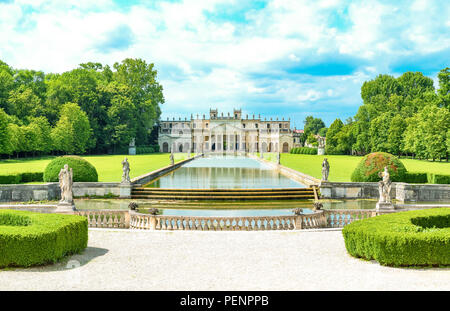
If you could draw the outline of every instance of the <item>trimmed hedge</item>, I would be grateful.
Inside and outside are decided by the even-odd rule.
[[[290,151],[291,154],[304,154],[317,155],[317,148],[303,147],[295,147],[297,148],[292,148]]]
[[[137,146],[136,149],[136,154],[146,154],[159,152],[159,145],[150,145],[148,146]]]
[[[342,232],[344,237],[346,249],[350,255],[368,260],[377,260],[381,265],[398,266],[418,266],[441,265],[450,265],[450,208],[437,208],[431,209],[393,213],[356,221],[344,227]]]
[[[406,172],[403,182],[410,183],[427,183],[428,179],[427,177],[427,173],[415,172]]]
[[[60,171],[64,166],[66,164],[73,169],[73,182],[98,182],[98,174],[94,166],[84,159],[80,157],[71,155],[72,156],[68,156],[58,157],[52,160],[47,166],[44,172],[44,181],[49,182],[55,182],[59,181],[58,175]]]
[[[438,174],[428,173],[427,177],[428,181],[428,183],[435,184],[450,184],[450,175]]]
[[[85,217],[73,215],[48,214],[14,210],[0,210],[0,267],[15,266],[25,267],[50,263],[53,263],[67,255],[81,252],[87,247],[88,237],[88,223]]]
[[[23,172],[25,173],[20,173],[5,175],[0,175],[0,184],[17,184],[31,182],[42,182],[43,180],[43,172]]]
[[[407,172],[406,168],[400,160],[395,156],[391,154],[382,152],[376,152],[368,154],[364,157],[356,167],[351,176],[351,182],[376,182],[380,180],[378,173],[383,171],[385,166],[387,165],[390,176],[390,180],[394,182],[399,182],[405,180],[405,176]]]

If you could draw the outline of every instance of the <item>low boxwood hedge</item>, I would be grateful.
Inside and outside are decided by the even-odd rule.
[[[410,183],[427,183],[428,179],[427,178],[427,173],[415,172],[406,172],[404,176],[404,178],[403,182]]]
[[[80,252],[87,247],[88,235],[88,223],[85,217],[73,215],[48,214],[14,210],[0,210],[0,267],[14,266],[27,267],[33,265],[38,265],[56,262],[64,256]]]
[[[450,265],[450,208],[436,208],[432,209],[392,213],[353,222],[343,228],[343,234],[347,251],[352,256],[369,260],[377,260],[381,265],[398,266],[411,266]]]
[[[17,173],[5,175],[0,175],[0,184],[17,184],[31,182],[42,182],[43,180],[43,172],[26,172],[22,173]]]
[[[290,151],[291,154],[304,154],[317,155],[317,148],[303,147],[295,147],[297,148],[292,148]]]
[[[58,182],[60,170],[64,167],[65,164],[68,164],[69,168],[73,168],[73,182],[98,182],[98,174],[95,167],[90,163],[86,160],[78,156],[69,155],[71,156],[66,156],[58,157],[52,160],[47,166],[44,172],[44,181],[49,182]]]
[[[435,184],[450,184],[450,175],[438,174],[428,173],[428,183]]]

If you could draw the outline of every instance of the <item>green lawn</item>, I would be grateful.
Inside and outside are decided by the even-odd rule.
[[[170,164],[170,153],[158,153],[156,154],[132,155],[111,155],[89,156],[84,156],[82,157],[96,167],[99,177],[99,181],[110,182],[121,182],[122,168],[121,162],[126,156],[130,164],[130,177],[133,178],[139,176]],[[46,157],[44,158],[25,159],[13,160],[0,160],[0,175],[22,172],[43,172],[48,164],[54,157]],[[187,154],[179,153],[175,153],[174,157],[175,163],[187,158]]]
[[[354,156],[332,155],[325,155],[321,156],[317,155],[289,154],[281,154],[281,164],[288,167],[317,178],[321,178],[322,161],[326,157],[330,165],[329,181],[341,182],[351,181],[350,178],[353,171],[361,159],[363,157]],[[425,172],[450,175],[450,163],[444,162],[433,162],[422,160],[404,159],[400,159],[408,171],[415,172]],[[265,153],[264,158],[272,161],[276,161],[276,153]]]

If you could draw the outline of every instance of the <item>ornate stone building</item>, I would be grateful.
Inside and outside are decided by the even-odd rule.
[[[189,119],[168,120],[160,121],[160,127],[158,141],[161,152],[174,152],[213,153],[258,152],[279,152],[288,153],[294,145],[294,134],[290,127],[290,119],[275,120],[258,117],[246,115],[244,119],[241,114],[241,110],[234,109],[232,116],[229,112],[225,117],[222,112],[219,116],[218,109],[210,109],[209,119],[204,115],[200,118],[198,113],[195,118],[191,115],[190,121]]]

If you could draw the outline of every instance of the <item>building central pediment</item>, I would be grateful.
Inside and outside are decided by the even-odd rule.
[[[235,126],[228,123],[221,123],[213,127],[211,127],[211,132],[230,132],[241,131],[244,129]]]

